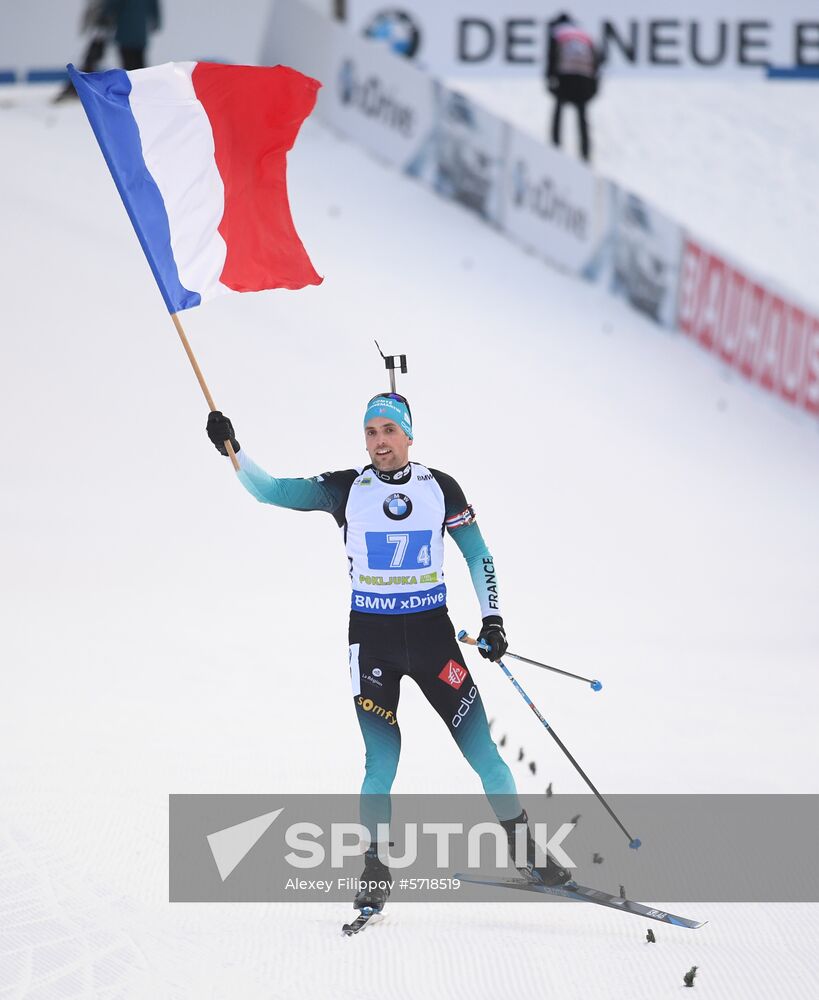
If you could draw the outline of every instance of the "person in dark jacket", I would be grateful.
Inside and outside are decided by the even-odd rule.
[[[87,0],[80,22],[80,33],[89,35],[89,41],[80,65],[81,71],[85,73],[97,72],[104,56],[106,47],[112,35],[112,23],[105,10],[106,0]],[[54,100],[55,104],[78,97],[73,85],[69,79]]]
[[[120,51],[122,65],[125,70],[131,70],[143,68],[145,64],[145,52],[149,33],[160,28],[161,18],[159,0],[105,0],[105,12],[114,25],[114,37]]]
[[[547,88],[555,98],[551,132],[552,144],[560,146],[561,121],[562,111],[564,104],[573,104],[577,107],[580,133],[581,155],[587,162],[590,158],[590,139],[585,105],[597,94],[601,57],[591,38],[568,14],[562,13],[549,22],[549,39],[546,69]]]
[[[113,39],[118,45],[123,69],[128,70],[143,68],[145,64],[145,51],[149,31],[157,30],[160,25],[160,15],[159,0],[88,0],[81,19],[80,32],[90,34],[90,40],[80,67],[82,72],[88,73],[97,72],[104,56],[107,44]],[[78,98],[73,84],[69,79],[54,99],[55,104]]]

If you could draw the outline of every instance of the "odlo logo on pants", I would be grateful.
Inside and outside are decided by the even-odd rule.
[[[465,696],[461,697],[459,706],[452,720],[452,724],[453,728],[457,728],[460,724],[462,720],[468,713],[477,695],[477,688],[473,685]]]

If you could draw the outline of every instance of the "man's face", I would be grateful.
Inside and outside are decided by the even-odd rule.
[[[408,464],[408,453],[411,440],[397,424],[386,418],[374,417],[368,421],[365,427],[365,443],[372,464],[377,470],[385,472],[397,471]]]

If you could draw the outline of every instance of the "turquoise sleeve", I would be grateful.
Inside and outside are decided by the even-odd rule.
[[[338,498],[333,491],[316,479],[292,478],[294,479],[274,478],[254,463],[242,448],[237,455],[240,466],[237,475],[242,484],[258,501],[289,509],[307,511],[324,511],[333,512],[338,504]]]
[[[501,614],[496,573],[493,559],[482,536],[480,529],[474,521],[470,524],[453,529],[450,533],[467,562],[474,587],[480,603],[482,617]]]

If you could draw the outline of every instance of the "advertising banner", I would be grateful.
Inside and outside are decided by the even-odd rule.
[[[426,140],[407,168],[407,173],[422,180],[440,195],[459,203],[493,224],[500,225],[502,221],[502,182],[509,126],[475,102],[435,81],[433,87],[435,102],[435,120]]]
[[[583,272],[599,252],[600,228],[599,198],[604,193],[602,184],[588,167],[527,135],[510,128],[504,176],[502,213],[506,232],[523,245],[559,268],[577,274]]]
[[[814,414],[819,414],[819,318],[749,276],[692,238],[687,236],[682,256],[677,327],[746,377],[793,404]]]
[[[385,50],[381,51],[362,38],[298,0],[277,0],[273,8],[262,48],[262,63],[269,64],[283,63],[318,79],[322,84],[315,112],[317,116],[385,161],[403,170],[414,162],[433,134],[437,115],[437,105],[432,80],[417,67]]]
[[[741,4],[700,0],[675,5],[663,0],[629,0],[617,6],[597,0],[578,0],[566,9],[593,35],[602,50],[608,73],[638,73],[761,74],[766,66],[819,65],[819,11],[811,0],[784,0],[774,6],[765,0],[746,0]],[[356,33],[366,34],[415,59],[435,74],[447,77],[494,74],[530,75],[541,70],[545,61],[548,20],[561,8],[546,8],[531,0],[407,0],[398,7],[375,0],[346,0],[347,21]]]
[[[608,191],[605,228],[607,233],[600,243],[600,251],[584,272],[584,278],[602,283],[613,294],[626,300],[630,305],[662,326],[672,328],[676,321],[677,294],[683,233],[679,225],[638,196],[610,182],[604,182]]]
[[[469,99],[446,88],[409,61],[376,46],[296,0],[276,0],[262,50],[264,64],[284,63],[319,79],[323,85],[316,108],[316,115],[381,159],[425,183],[442,196],[458,202],[494,224],[500,224],[503,160],[508,128],[505,123]]]
[[[430,186],[437,193],[464,206],[552,264],[601,285],[664,328],[678,328],[747,377],[810,413],[819,414],[819,318],[686,236],[680,225],[638,196],[596,176],[582,164],[522,134],[473,101],[428,76],[422,69],[296,0],[276,0],[263,44],[263,62],[287,64],[322,81],[316,115],[381,159]]]

